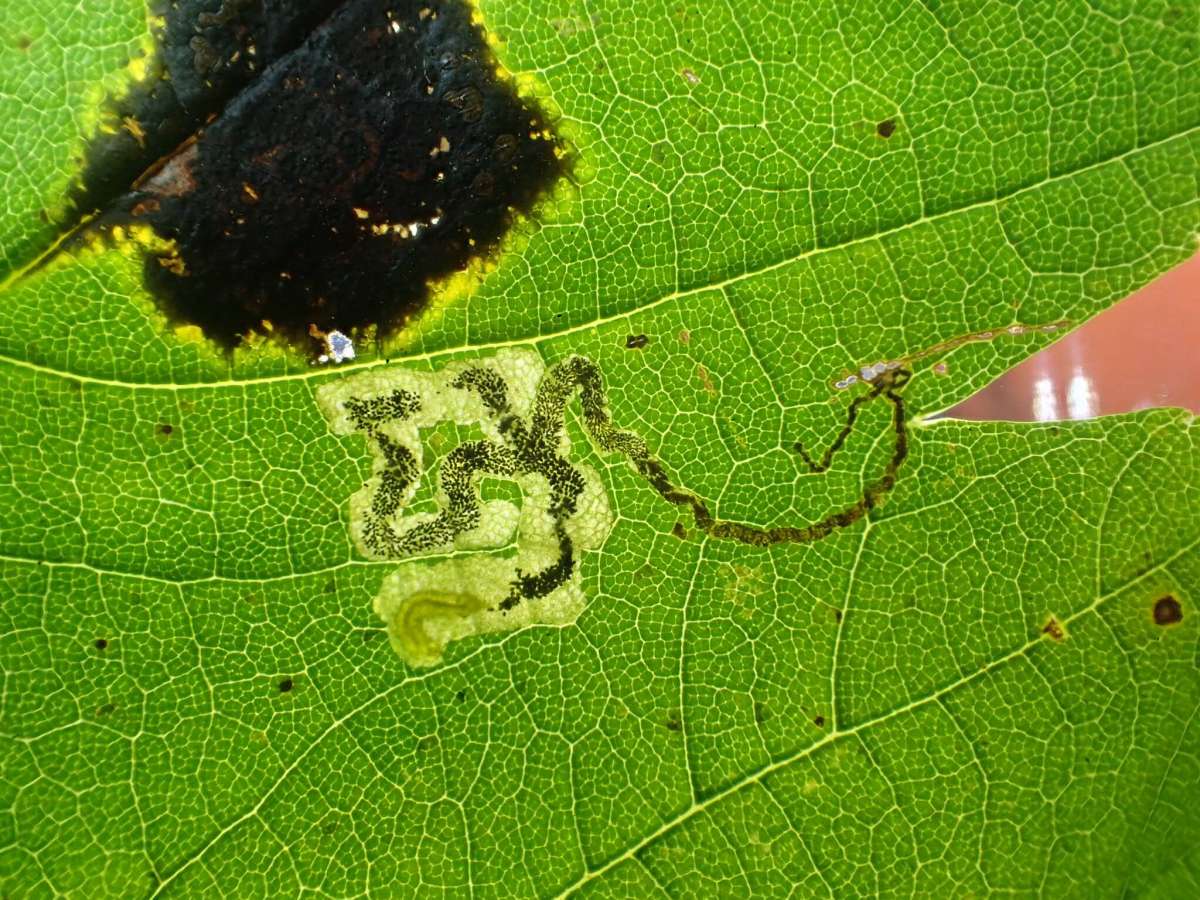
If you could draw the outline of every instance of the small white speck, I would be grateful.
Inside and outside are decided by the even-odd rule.
[[[338,363],[355,358],[355,350],[351,339],[335,329],[326,336],[326,341],[329,353],[319,357],[319,361],[323,363],[331,361]]]

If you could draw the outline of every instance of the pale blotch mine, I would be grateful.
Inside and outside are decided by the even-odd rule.
[[[487,473],[486,477],[510,479],[521,488],[521,507],[504,500],[481,501],[477,472],[470,485],[479,511],[477,524],[426,541],[422,536],[451,503],[442,483],[436,492],[439,513],[407,513],[421,478],[430,477],[456,448],[446,447],[439,460],[421,439],[421,431],[445,422],[480,428],[486,442],[500,449],[511,445],[511,434],[501,432],[501,417],[485,405],[479,392],[454,383],[467,370],[486,369],[498,376],[507,391],[508,413],[532,429],[534,398],[547,370],[533,351],[509,349],[487,359],[461,361],[434,372],[398,367],[374,370],[325,384],[317,390],[317,402],[337,435],[364,434],[374,456],[373,475],[350,499],[350,531],[357,549],[369,559],[395,559],[400,565],[384,578],[373,607],[386,624],[393,649],[411,666],[430,666],[439,663],[449,642],[476,635],[513,630],[536,624],[572,624],[585,606],[578,551],[599,549],[612,529],[613,517],[602,481],[592,466],[569,463],[584,482],[573,511],[562,524],[576,554],[568,577],[549,592],[503,608],[520,573],[537,573],[554,565],[561,555],[548,479],[540,472]],[[396,396],[398,390],[417,402],[406,401],[402,413],[382,417],[368,426],[352,410],[372,401]],[[542,435],[558,457],[571,461],[571,444],[563,428],[557,435]],[[399,477],[396,457],[406,451],[415,463],[412,479]],[[388,492],[396,499],[381,522],[378,494]],[[384,551],[381,530],[390,546],[403,546],[403,552]],[[385,455],[384,444],[393,446],[391,464]]]

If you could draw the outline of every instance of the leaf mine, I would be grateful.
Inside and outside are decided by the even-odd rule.
[[[367,372],[325,384],[317,390],[318,403],[337,435],[363,434],[374,456],[373,475],[350,499],[350,532],[357,549],[369,559],[403,561],[384,581],[373,605],[387,625],[393,648],[411,666],[437,665],[449,642],[474,634],[511,630],[534,623],[571,624],[584,608],[578,551],[600,549],[614,524],[604,484],[591,466],[572,462],[565,427],[566,406],[578,393],[584,427],[600,451],[620,454],[665,501],[690,510],[697,528],[709,537],[755,546],[816,541],[859,520],[879,504],[894,485],[908,447],[905,405],[898,392],[910,377],[906,369],[881,372],[870,389],[850,402],[846,423],[818,462],[798,443],[795,449],[813,473],[825,472],[852,433],[861,408],[882,396],[893,406],[894,449],[882,476],[866,484],[858,500],[816,521],[796,526],[764,527],[716,518],[704,498],[676,484],[640,436],[612,424],[600,368],[587,357],[571,356],[547,370],[536,352],[512,349],[485,360],[455,362],[434,373],[397,366]],[[437,513],[409,511],[424,473],[430,471],[421,434],[445,422],[481,429],[484,439],[463,441],[443,453],[438,463]],[[485,477],[514,482],[523,494],[520,508],[505,499],[482,500],[478,484]],[[675,534],[686,539],[686,529],[677,521]]]

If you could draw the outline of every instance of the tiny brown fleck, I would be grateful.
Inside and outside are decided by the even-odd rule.
[[[678,340],[685,345],[690,343],[691,337],[691,332],[687,329],[682,329],[678,334]]]
[[[645,347],[649,342],[649,338],[644,334],[629,335],[626,340],[625,348],[633,350],[639,350]]]
[[[146,142],[146,133],[141,124],[134,116],[125,116],[122,120],[122,127],[136,142],[141,148],[145,148]]]
[[[688,535],[687,530],[683,524],[677,521],[672,528],[672,534],[681,540],[686,540]]]
[[[95,640],[94,645],[96,649],[102,651],[106,649],[108,645],[108,641],[103,638],[99,638]]]
[[[877,134],[882,138],[886,139],[891,137],[894,133],[896,129],[896,123],[894,119],[889,118],[879,122],[876,127]]]
[[[159,423],[156,429],[157,433],[165,437],[169,436],[173,433],[174,429],[172,425],[168,423]]]
[[[676,716],[672,716],[665,723],[668,729],[674,732],[681,732],[683,727],[680,719]]]
[[[819,728],[823,728],[825,724],[825,720],[822,715],[816,715],[813,720],[814,724]]]
[[[686,67],[681,70],[682,78],[690,85],[695,86],[699,84],[700,80],[696,73],[691,69]]]
[[[294,683],[291,678],[284,678],[279,683],[278,687],[281,693],[285,693],[290,691],[293,689]]]
[[[1153,609],[1153,616],[1155,624],[1159,626],[1167,626],[1176,624],[1182,621],[1182,607],[1178,600],[1172,595],[1166,595],[1156,600]]]

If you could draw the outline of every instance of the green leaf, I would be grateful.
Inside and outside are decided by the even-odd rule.
[[[1195,3],[771,4],[482,1],[502,61],[551,103],[582,159],[578,178],[469,295],[445,304],[387,352],[333,370],[269,346],[225,355],[165,321],[142,286],[137,246],[62,250],[68,195],[103,95],[129,86],[128,58],[147,45],[145,11],[137,0],[40,0],[13,8],[0,31],[0,264],[5,314],[0,319],[0,666],[2,673],[0,876],[7,896],[360,894],[806,895],[1193,895],[1200,795],[1200,432],[1192,415],[1167,409],[1059,426],[927,420],[1053,339],[1051,332],[962,341],[981,332],[1085,320],[1195,251],[1200,221],[1200,10]],[[791,446],[827,447],[862,389],[832,383],[876,360],[910,360],[908,458],[881,507],[817,542],[754,547],[710,536],[587,433],[577,398],[567,404],[572,463],[597,471],[616,521],[601,547],[580,553],[584,609],[576,620],[455,639],[434,668],[410,668],[389,646],[371,603],[399,561],[367,560],[350,540],[350,499],[372,472],[368,443],[332,432],[316,393],[351,372],[440,371],[465,359],[492,360],[504,347],[536,352],[547,366],[581,353],[604,373],[609,413],[722,519],[769,527],[810,523],[857,500],[893,451],[888,403],[869,403],[828,473],[810,473]],[[1183,619],[1160,625],[1154,606],[1170,595]]]

